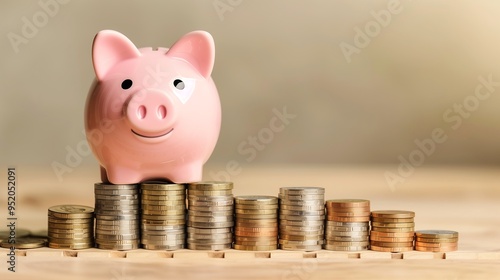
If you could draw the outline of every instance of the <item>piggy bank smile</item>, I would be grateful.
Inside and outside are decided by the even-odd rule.
[[[145,138],[151,139],[152,138],[161,138],[165,136],[170,135],[170,134],[174,129],[175,128],[170,129],[170,130],[163,134],[157,135],[147,135],[141,134],[137,132],[132,129],[131,130],[132,133],[140,137]]]

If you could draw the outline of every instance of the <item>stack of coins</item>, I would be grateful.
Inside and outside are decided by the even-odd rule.
[[[234,200],[232,194],[233,182],[200,182],[198,183],[192,183],[188,184],[188,200],[187,245],[189,249],[200,250],[217,250],[230,249],[232,244],[232,228],[234,224],[233,213]]]
[[[116,184],[118,185],[99,183],[95,183],[95,194],[96,233],[95,238],[97,248],[113,250],[129,250],[139,248],[140,231],[139,214],[140,209],[139,202],[139,193],[138,186],[133,184]]]
[[[375,251],[394,252],[413,251],[414,229],[414,219],[415,213],[410,211],[390,210],[384,210],[382,211],[373,211],[371,214],[371,223],[370,248]]]
[[[50,248],[65,249],[84,249],[94,247],[94,208],[80,205],[60,205],[51,207],[48,210],[48,244]]]
[[[178,184],[158,183],[141,183],[141,206],[142,210],[141,219],[142,228],[141,243],[143,248],[155,250],[174,250],[184,248],[185,238],[185,222],[186,204],[185,185]]]
[[[369,246],[369,232],[370,210],[370,201],[362,199],[339,199],[337,200],[327,200],[326,205],[327,215],[325,235],[326,242],[323,249],[339,251],[354,251],[367,250]]]
[[[241,250],[259,251],[272,250],[276,250],[278,241],[278,198],[273,196],[239,196],[235,198],[235,221],[234,244],[234,249]]]
[[[280,248],[284,250],[299,250],[308,251],[321,250],[324,243],[324,221],[325,217],[324,200],[324,188],[318,187],[286,187],[280,188],[279,199],[280,197],[279,220],[279,240]]]
[[[443,252],[456,251],[458,248],[458,232],[454,231],[444,230],[423,230],[417,231],[415,233],[416,240],[415,241],[415,250],[419,251],[438,252]]]

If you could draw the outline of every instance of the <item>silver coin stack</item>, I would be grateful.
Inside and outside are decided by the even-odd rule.
[[[200,250],[217,250],[230,249],[232,245],[232,228],[234,224],[233,214],[234,200],[232,193],[233,186],[233,182],[200,182],[198,183],[192,183],[188,184],[188,200],[187,245],[189,249]]]
[[[154,250],[175,250],[184,248],[185,240],[186,189],[185,185],[179,184],[174,184],[149,182],[141,184],[141,222],[142,226],[141,231],[141,243],[143,248]]]
[[[113,184],[95,183],[95,215],[96,221],[95,240],[97,248],[113,250],[129,250],[139,248],[140,233],[139,212],[140,210],[138,185]]]
[[[324,221],[325,217],[324,200],[324,188],[318,187],[284,187],[280,189],[279,198],[280,198],[279,221],[279,240],[280,248],[284,250],[297,250],[308,251],[321,250],[324,242]]]

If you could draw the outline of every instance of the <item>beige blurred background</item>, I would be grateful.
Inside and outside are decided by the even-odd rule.
[[[83,111],[88,89],[94,77],[91,61],[91,45],[94,35],[101,29],[115,29],[125,34],[138,46],[169,46],[182,35],[193,30],[202,29],[212,33],[216,42],[216,62],[213,77],[218,87],[223,108],[223,121],[220,139],[209,164],[221,165],[234,160],[242,166],[265,164],[388,164],[395,166],[417,148],[415,140],[429,138],[436,127],[443,130],[447,137],[425,160],[424,164],[481,164],[496,165],[500,163],[500,84],[494,84],[483,100],[473,98],[480,77],[500,83],[500,1],[369,1],[185,0],[173,1],[155,0],[132,1],[114,0],[45,0],[35,1],[1,0],[0,5],[0,78],[2,89],[0,97],[0,160],[3,165],[32,165],[49,169],[55,161],[65,165],[68,149],[77,150],[83,144]],[[294,116],[280,133],[266,134],[275,110],[283,111],[285,107]],[[92,155],[81,153],[81,166],[98,166]],[[36,33],[24,36],[26,21],[35,25]],[[454,106],[465,101],[470,102],[462,116]],[[342,43],[358,50],[347,57],[341,47]],[[248,137],[262,137],[258,146],[251,147]],[[360,44],[358,27],[370,41]],[[43,8],[43,3],[51,3],[52,15]],[[382,22],[375,18],[388,14]]]

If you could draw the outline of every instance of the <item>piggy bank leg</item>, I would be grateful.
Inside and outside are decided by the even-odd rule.
[[[203,163],[191,163],[191,164],[179,166],[175,168],[170,169],[168,173],[168,179],[175,183],[182,183],[197,182],[202,180],[202,171]]]
[[[107,177],[108,181],[113,184],[135,184],[140,183],[143,178],[141,174],[133,170],[128,169],[121,167],[107,167],[109,168],[105,170]]]
[[[102,166],[100,166],[101,181],[104,183],[109,183],[109,181],[107,175],[106,169]]]

